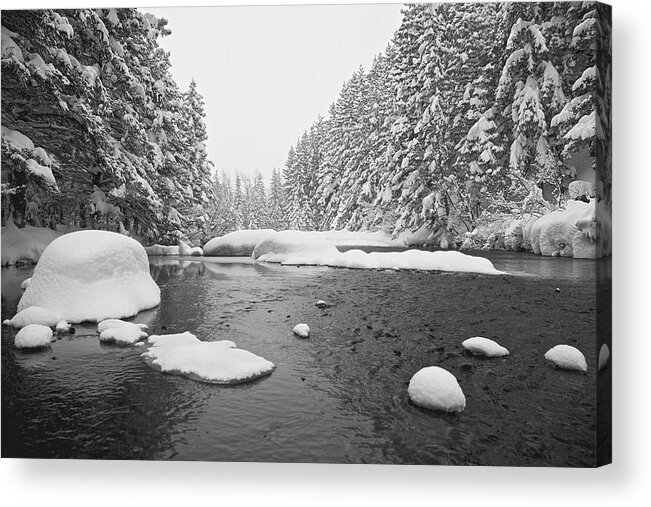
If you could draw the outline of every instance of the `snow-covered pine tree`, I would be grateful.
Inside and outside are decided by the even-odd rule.
[[[269,191],[268,206],[268,227],[277,230],[282,230],[286,228],[285,216],[283,212],[283,206],[285,202],[284,189],[280,169],[274,168],[272,173]]]

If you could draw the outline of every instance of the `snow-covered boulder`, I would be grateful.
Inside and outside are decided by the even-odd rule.
[[[21,290],[25,290],[27,287],[31,282],[31,277],[26,279],[20,285]]]
[[[597,214],[595,199],[588,203],[577,201],[568,201],[565,209],[558,210],[543,216],[536,220],[531,227],[531,248],[534,253],[546,256],[559,256],[579,258],[597,258],[610,254],[610,217],[606,214]]]
[[[186,332],[181,334],[165,335],[153,335],[149,337],[148,341],[152,346],[142,355],[147,363],[163,372],[180,374],[196,380],[212,383],[223,384],[236,384],[251,381],[272,373],[275,368],[273,363],[248,351],[235,348],[235,344],[229,340],[210,342],[202,342],[193,334]]]
[[[408,394],[413,403],[424,408],[449,412],[460,412],[464,410],[466,405],[466,400],[464,394],[455,377],[451,373],[444,369],[436,366],[431,366],[420,369],[411,379],[408,388]]]
[[[57,333],[68,333],[72,326],[65,320],[63,319],[56,323],[55,329]]]
[[[49,347],[53,337],[53,332],[49,327],[38,324],[29,324],[21,329],[16,335],[14,345],[18,348],[28,349]]]
[[[177,245],[173,245],[169,246],[156,244],[155,245],[144,247],[145,252],[149,256],[161,256],[180,255],[180,247]]]
[[[123,326],[134,326],[141,330],[146,331],[149,327],[145,324],[138,324],[129,322],[119,319],[105,319],[98,323],[97,332],[100,334],[106,330]]]
[[[472,337],[462,342],[463,348],[475,355],[490,357],[497,357],[509,355],[509,351],[504,347],[492,340],[484,337]]]
[[[20,311],[11,319],[6,319],[2,324],[18,328],[22,328],[28,325],[36,324],[54,328],[61,319],[58,313],[54,312],[49,309],[38,306],[30,306]]]
[[[563,344],[554,347],[546,352],[544,357],[560,368],[585,372],[587,372],[587,364],[584,355],[575,347]]]
[[[608,364],[608,363],[610,356],[609,348],[608,348],[607,344],[603,344],[600,349],[598,360],[598,371],[600,371],[605,368]]]
[[[327,302],[323,300],[320,300],[316,302],[315,306],[321,309],[327,308],[329,306]]]
[[[114,343],[120,345],[132,345],[147,337],[147,333],[137,325],[126,322],[122,325],[107,328],[100,332],[99,339],[101,342]]]
[[[36,263],[47,246],[55,239],[61,235],[61,233],[47,228],[34,227],[27,225],[23,228],[18,228],[13,221],[13,219],[9,219],[6,225],[1,228],[0,237],[1,265],[3,266],[16,264],[18,262],[29,262]]]
[[[299,324],[297,324],[293,329],[293,334],[301,338],[308,338],[310,335],[310,330],[308,325],[303,323]]]
[[[271,229],[262,229],[258,230],[242,230],[232,232],[220,237],[214,238],[207,242],[202,249],[205,256],[218,256],[222,257],[229,256],[251,256],[257,244],[263,241],[271,235],[276,233]]]
[[[98,321],[108,318],[120,318],[132,316],[143,310],[157,306],[160,302],[160,290],[150,275],[147,255],[140,243],[128,237],[115,233],[103,231],[80,231],[64,235],[53,241],[45,250],[33,273],[32,281],[24,293],[18,305],[19,312],[34,305],[47,309],[58,316],[57,321],[62,318],[72,323],[86,321]]]

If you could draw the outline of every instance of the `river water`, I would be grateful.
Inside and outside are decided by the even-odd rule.
[[[521,353],[533,358],[519,367],[513,357],[495,362],[476,360],[463,354],[456,343],[468,332],[462,325],[450,340],[439,336],[452,322],[438,316],[424,292],[450,301],[463,285],[489,291],[493,283],[508,284],[506,277],[335,269],[323,267],[293,267],[256,263],[240,258],[151,258],[151,273],[163,292],[159,307],[139,314],[133,321],[147,323],[154,334],[193,331],[201,340],[229,340],[276,363],[274,374],[242,386],[217,386],[159,372],[146,365],[141,357],[144,347],[122,347],[100,344],[93,324],[76,324],[76,333],[57,340],[49,350],[25,353],[13,348],[14,330],[2,326],[2,457],[15,457],[362,463],[562,465],[585,466],[594,463],[595,371],[585,375],[555,371],[537,356],[549,346],[543,338],[521,345]],[[497,252],[488,254],[496,268],[516,274],[514,292],[561,284],[568,298],[580,299],[571,292],[594,283],[596,262]],[[469,401],[466,411],[459,415],[434,414],[410,404],[405,385],[415,370],[437,359],[457,375]],[[33,266],[2,268],[2,319],[13,317],[21,294],[20,283],[32,274]],[[585,302],[585,336],[577,338],[590,364],[595,361],[595,347],[589,344],[595,301]],[[487,318],[472,324],[487,335],[511,321]],[[293,324],[308,320],[314,332],[308,341],[292,336]],[[313,307],[320,295],[334,305],[324,312]],[[505,346],[518,348],[515,327],[512,342],[505,331]],[[462,309],[470,296],[466,291],[452,308]],[[527,312],[537,304],[532,299],[522,311]],[[458,318],[453,310],[445,310],[446,318]],[[514,395],[526,385],[530,391]]]

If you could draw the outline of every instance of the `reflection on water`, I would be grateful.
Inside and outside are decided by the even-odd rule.
[[[42,457],[304,462],[437,463],[491,462],[490,448],[500,457],[492,462],[505,464],[517,452],[532,453],[533,461],[551,459],[540,447],[532,421],[549,419],[550,426],[558,415],[545,409],[533,418],[513,415],[519,438],[512,438],[515,451],[499,445],[500,429],[470,411],[466,416],[443,416],[414,408],[405,397],[405,384],[417,362],[408,362],[393,349],[394,335],[419,336],[427,322],[418,319],[426,311],[413,287],[429,287],[437,275],[344,270],[319,267],[285,267],[275,264],[256,263],[247,258],[190,258],[150,257],[151,273],[163,292],[160,306],[140,314],[133,320],[149,324],[151,334],[191,331],[203,340],[233,340],[237,345],[273,361],[277,368],[271,376],[240,386],[209,385],[161,373],[147,366],[140,356],[144,347],[118,347],[99,343],[93,324],[76,325],[76,333],[55,341],[49,350],[27,354],[13,348],[14,330],[2,328],[2,457]],[[500,270],[583,281],[593,262],[494,253],[487,255]],[[19,286],[33,268],[2,269],[2,319],[13,316],[21,293]],[[469,403],[486,395],[482,389],[500,390],[505,382],[478,367],[476,377],[484,380],[471,384]],[[352,302],[334,322],[329,311],[315,313],[314,303],[319,293],[332,300],[340,297]],[[313,338],[299,341],[290,332],[295,323],[309,319],[315,323]],[[514,391],[545,382],[546,370],[540,370],[525,383],[515,375],[507,381]],[[569,393],[591,389],[586,377],[557,377]],[[367,350],[361,363],[357,348],[386,341],[388,356],[382,348]],[[571,425],[558,431],[558,438],[574,439],[576,429]],[[551,394],[541,397],[541,405],[558,403]],[[484,448],[470,457],[468,447]],[[457,353],[450,361],[464,361]]]

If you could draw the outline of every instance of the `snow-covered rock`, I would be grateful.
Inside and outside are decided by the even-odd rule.
[[[18,262],[29,262],[36,263],[47,246],[55,239],[61,235],[61,233],[47,228],[34,227],[27,225],[23,228],[18,228],[13,221],[13,219],[9,219],[6,225],[1,228],[0,237],[1,265],[3,266],[16,264]]]
[[[53,332],[49,327],[38,324],[29,324],[21,329],[16,335],[14,345],[18,348],[40,348],[49,347],[53,337]]]
[[[413,403],[424,408],[449,412],[460,412],[464,410],[466,405],[466,400],[464,394],[455,377],[451,373],[444,369],[436,366],[431,366],[420,369],[411,379],[408,388],[408,394]]]
[[[610,217],[606,214],[597,214],[595,199],[588,203],[577,201],[568,201],[565,209],[558,210],[543,216],[536,220],[531,227],[531,248],[534,253],[546,256],[559,256],[579,258],[597,258],[610,254]]]
[[[441,251],[431,252],[416,250],[410,250],[402,252],[366,252],[356,249],[340,252],[333,242],[315,234],[296,231],[284,231],[275,234],[257,245],[252,255],[257,261],[276,262],[288,265],[318,265],[359,269],[412,269],[469,272],[488,274],[501,274],[488,259],[470,256],[456,251]]]
[[[608,363],[610,356],[609,348],[608,348],[607,344],[603,344],[600,349],[598,360],[598,371],[600,371],[605,368],[608,364]]]
[[[504,347],[492,340],[484,337],[473,337],[461,342],[464,349],[470,352],[474,355],[480,355],[488,357],[497,357],[509,355],[509,351]]]
[[[325,300],[320,300],[314,305],[317,307],[321,309],[327,308],[328,306],[328,305]]]
[[[575,347],[563,344],[554,347],[546,352],[544,357],[560,368],[585,372],[587,372],[587,364],[584,355]]]
[[[63,319],[56,323],[55,329],[57,333],[66,333],[70,331],[71,327],[71,326],[67,321]]]
[[[59,314],[48,309],[38,306],[30,306],[20,311],[11,319],[6,319],[2,324],[18,328],[22,328],[28,325],[35,324],[43,325],[49,327],[54,327],[61,319]]]
[[[253,253],[255,246],[276,232],[271,229],[262,229],[258,230],[242,230],[232,232],[220,237],[214,238],[207,242],[202,249],[205,256],[249,256]]]
[[[168,246],[155,244],[155,245],[144,247],[145,252],[149,256],[159,256],[180,255],[179,250],[179,245],[174,245]]]
[[[72,323],[86,321],[98,321],[108,318],[120,318],[133,316],[142,310],[157,306],[160,302],[160,290],[150,275],[148,259],[143,247],[134,239],[115,233],[103,231],[80,231],[63,235],[52,242],[45,250],[33,273],[32,281],[25,291],[18,305],[19,312],[31,306],[39,306],[47,309],[58,316],[53,325],[62,318]]]
[[[234,343],[228,340],[211,342],[203,342],[197,339],[195,335],[186,332],[181,334],[165,335],[153,335],[149,337],[148,341],[152,346],[142,354],[147,363],[164,372],[184,375],[196,380],[220,384],[236,384],[251,381],[272,373],[275,368],[273,363],[250,352],[236,348]]]
[[[100,334],[106,330],[123,326],[134,326],[143,331],[146,331],[149,327],[145,324],[138,324],[129,322],[119,319],[105,319],[98,323],[97,332]]]
[[[25,290],[27,287],[31,282],[31,277],[26,279],[20,285],[21,290]]]
[[[310,335],[310,330],[308,325],[303,323],[299,324],[297,324],[293,329],[293,334],[294,334],[299,337],[304,338],[308,338]]]
[[[178,254],[181,256],[203,256],[203,249],[200,247],[192,247],[184,242],[180,242],[178,248]]]
[[[137,325],[125,322],[121,325],[107,328],[100,332],[99,339],[102,342],[114,343],[120,345],[131,345],[147,337],[147,333]]]

